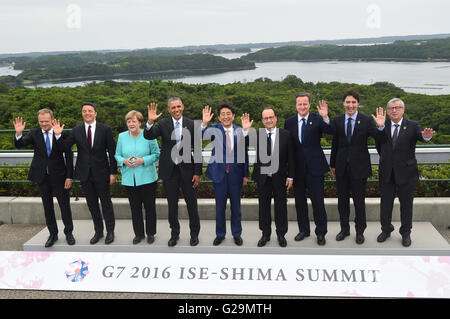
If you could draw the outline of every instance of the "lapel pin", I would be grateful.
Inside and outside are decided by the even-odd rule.
[[[308,123],[311,125],[312,125],[312,122]]]
[[[357,123],[360,124],[360,123],[359,119]]]
[[[406,130],[406,126],[404,126],[403,129]]]

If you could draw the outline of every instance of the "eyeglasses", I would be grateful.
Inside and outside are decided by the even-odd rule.
[[[405,107],[401,106],[396,106],[394,107],[388,107],[387,110],[392,111],[399,110]]]
[[[268,117],[263,117],[262,120],[265,121],[274,120],[275,118],[275,116],[270,116]]]

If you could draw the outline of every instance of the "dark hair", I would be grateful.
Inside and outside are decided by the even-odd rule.
[[[223,108],[227,108],[231,110],[232,114],[235,115],[235,111],[233,107],[232,106],[225,103],[224,103],[218,106],[218,113],[220,116],[220,113]]]
[[[306,97],[304,96],[308,97],[309,102],[311,105],[312,101],[312,97],[311,94],[304,92],[302,92],[298,94],[297,95],[295,100],[297,104],[297,98],[300,97]]]
[[[266,107],[262,110],[261,114],[266,110],[272,110],[273,111],[275,116],[277,116],[277,114],[274,108],[270,107]]]
[[[344,93],[342,101],[346,101],[345,100],[347,96],[351,96],[355,98],[358,102],[358,104],[360,100],[360,96],[359,93],[353,90],[348,90]]]
[[[86,103],[83,103],[81,107],[83,108],[83,106],[88,105],[93,107],[95,111],[96,112],[97,112],[97,108],[94,103],[88,102],[84,102]]]

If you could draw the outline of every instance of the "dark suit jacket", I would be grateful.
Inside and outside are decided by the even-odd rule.
[[[14,143],[17,148],[21,148],[31,144],[34,148],[34,153],[28,177],[28,179],[39,184],[44,178],[46,174],[46,167],[48,166],[49,175],[52,183],[56,182],[58,183],[68,178],[73,179],[73,154],[70,148],[64,148],[66,149],[56,147],[56,141],[54,133],[53,135],[52,150],[49,157],[47,154],[45,139],[41,128],[34,128],[26,135],[17,140],[14,138]],[[68,132],[63,132],[62,136],[67,136]]]
[[[278,149],[279,163],[279,168],[276,173],[272,174],[272,179],[276,184],[285,185],[286,179],[287,177],[294,178],[295,174],[295,157],[293,145],[292,140],[290,133],[286,130],[282,128],[277,128],[277,132],[275,141],[274,150]],[[259,183],[264,184],[268,174],[261,174],[261,167],[270,165],[270,163],[265,164],[261,163],[259,153],[259,148],[260,134],[257,134],[257,156],[256,161],[253,167],[252,179]],[[261,129],[264,133],[262,136],[266,138],[266,129]]]
[[[248,144],[247,140],[243,135],[242,128],[233,124],[234,137],[233,158],[229,165],[230,171],[229,173],[232,179],[237,181],[249,176],[248,155]],[[221,123],[217,124],[212,124],[202,131],[203,137],[205,136],[205,132],[213,128],[217,129],[222,136],[222,150],[217,150],[215,146],[213,147],[211,155],[212,157],[208,165],[206,172],[206,177],[216,183],[220,183],[225,176],[226,172],[226,146],[227,148],[225,131]],[[243,145],[245,151],[243,160],[239,161],[238,153],[239,145]],[[222,152],[222,161],[220,162],[213,160],[217,152]],[[217,136],[212,135],[210,139],[214,141]],[[216,159],[220,159],[219,155]]]
[[[109,183],[110,174],[117,174],[117,163],[115,159],[115,143],[113,137],[112,131],[110,127],[97,121],[96,124],[95,135],[93,136],[94,142],[92,150],[88,144],[86,132],[84,123],[72,129],[71,133],[64,139],[60,138],[58,141],[60,146],[62,142],[65,147],[72,147],[75,143],[77,146],[77,157],[75,169],[75,177],[83,182],[88,180],[90,169],[94,181],[108,181]]]
[[[399,127],[399,131],[396,149],[393,149],[391,133],[391,120],[386,120],[385,133],[387,137],[384,143],[376,143],[377,150],[380,156],[379,172],[380,183],[388,183],[393,172],[397,184],[403,184],[408,182],[417,181],[419,177],[417,162],[415,155],[415,149],[417,141],[424,141],[421,133],[422,129],[419,123],[416,121],[403,118],[401,127]]]
[[[159,177],[164,180],[170,178],[175,164],[172,160],[171,156],[172,148],[176,146],[176,141],[171,138],[174,127],[172,117],[168,117],[160,120],[151,127],[150,130],[144,129],[144,137],[150,140],[155,139],[161,136],[162,140],[160,153],[159,166]],[[182,162],[179,164],[180,172],[183,176],[184,179],[192,179],[193,175],[202,175],[202,163],[194,163],[194,159],[191,153],[191,163],[186,163]],[[191,136],[191,151],[194,151],[194,140],[196,135],[194,135],[194,121],[183,116],[182,121],[183,129],[188,129]],[[182,135],[182,142],[184,139],[184,135]],[[183,147],[182,152],[186,151]]]
[[[345,114],[337,116],[332,123],[335,128],[335,133],[333,138],[330,161],[330,166],[336,169],[336,176],[344,176],[346,165],[348,158],[352,174],[354,178],[367,178],[372,175],[372,171],[370,157],[368,149],[367,140],[369,136],[373,137],[376,141],[382,139],[385,135],[383,131],[379,131],[376,126],[372,117],[362,114],[358,112],[350,144],[348,143],[346,133],[347,123],[345,123]]]
[[[329,169],[327,161],[320,143],[321,138],[323,133],[333,134],[334,130],[331,125],[326,124],[320,115],[316,113],[310,112],[306,126],[305,140],[301,144],[298,135],[298,115],[296,114],[285,120],[285,129],[289,131],[292,138],[295,151],[296,162],[295,173],[297,178],[304,178],[307,172],[314,176],[323,176]]]

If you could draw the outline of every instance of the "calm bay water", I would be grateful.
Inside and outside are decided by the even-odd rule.
[[[236,82],[250,82],[263,77],[276,81],[282,80],[288,75],[294,75],[306,82],[336,82],[363,84],[369,85],[378,82],[386,81],[392,83],[408,92],[432,95],[450,94],[450,62],[353,62],[327,61],[325,62],[276,62],[256,63],[256,69],[250,70],[233,71],[210,75],[189,76],[177,78],[171,80],[192,84],[202,84],[211,83],[226,84]],[[83,85],[94,81],[79,81],[66,83],[44,83],[37,85],[41,87],[73,87]],[[6,67],[0,67],[0,75],[16,75],[21,72]],[[227,58],[238,58],[244,54],[241,53],[217,54]],[[115,79],[115,81],[133,81],[126,79]]]

